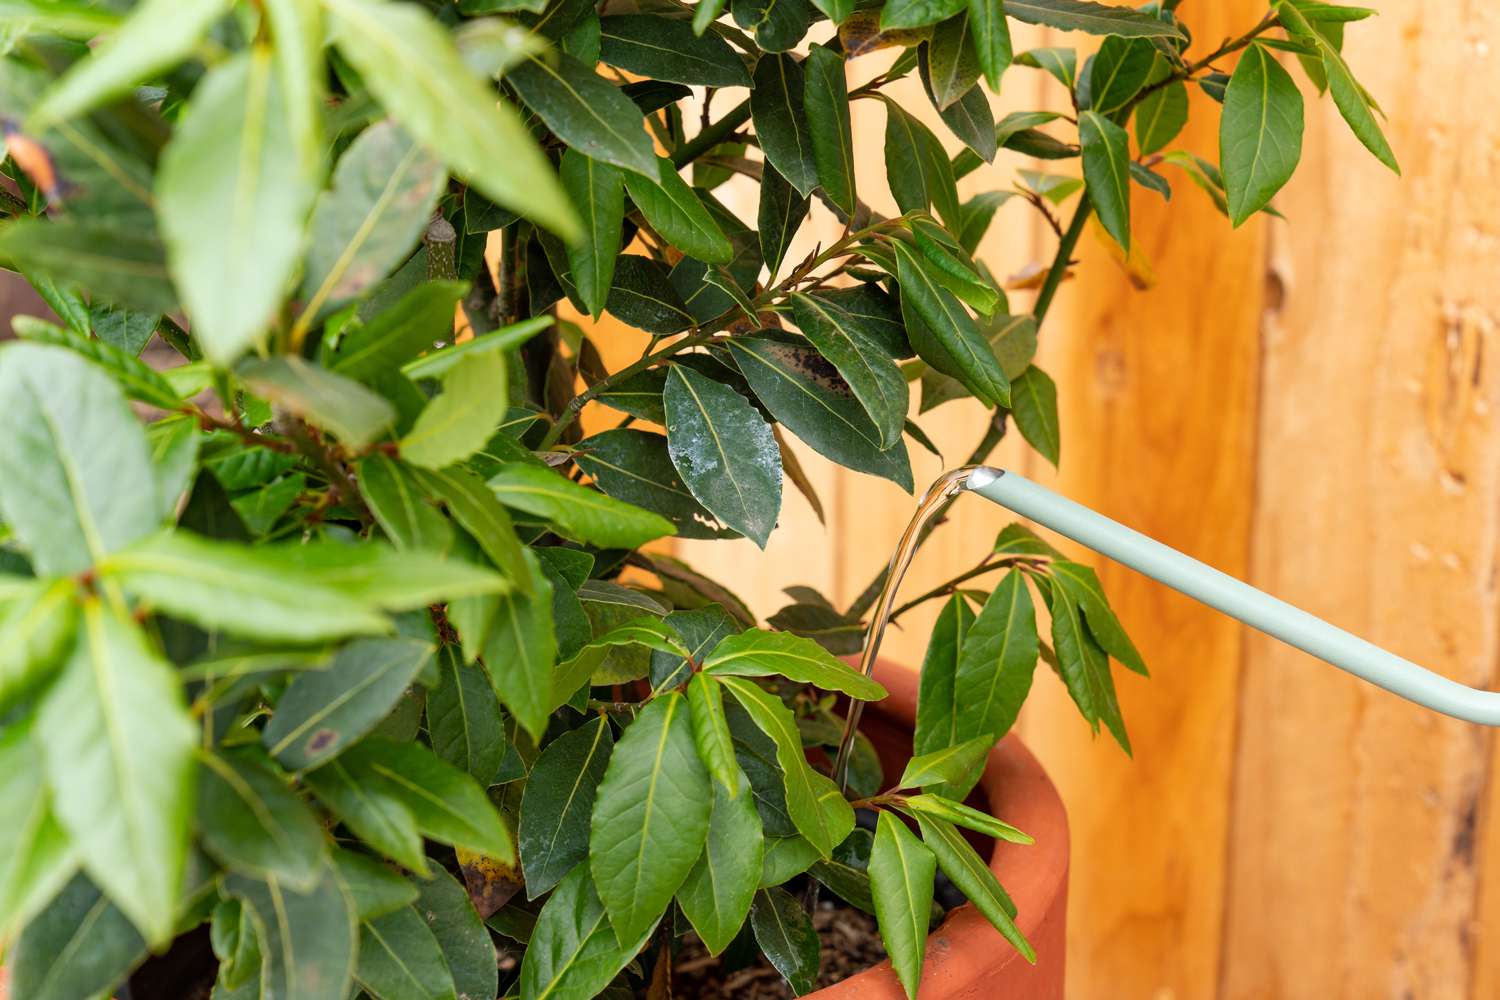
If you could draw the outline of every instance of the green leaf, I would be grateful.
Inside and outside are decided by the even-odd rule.
[[[810,918],[799,902],[784,889],[774,887],[756,892],[751,911],[751,922],[757,944],[798,996],[812,992],[815,988],[819,968],[820,940]]]
[[[805,82],[802,64],[790,54],[767,52],[756,63],[750,101],[753,125],[766,159],[801,195],[806,196],[820,183],[813,148],[813,140],[805,108]]]
[[[782,885],[799,875],[812,869],[821,859],[818,849],[803,837],[795,835],[766,837],[763,846],[763,864],[760,882],[761,889]]]
[[[84,868],[153,945],[169,941],[186,861],[194,782],[193,749],[199,735],[183,704],[181,690],[170,665],[149,648],[136,627],[91,599],[84,604],[82,628],[74,651],[39,708],[38,723],[55,814],[80,853]]]
[[[657,159],[639,108],[615,86],[597,74],[593,69],[561,53],[555,66],[537,57],[512,70],[505,78],[523,100],[565,144],[590,158],[653,178],[658,175]]]
[[[880,813],[869,865],[871,889],[882,941],[908,997],[915,999],[921,977],[937,863],[934,854],[890,811]]]
[[[646,78],[713,87],[750,86],[750,78],[740,58],[718,34],[698,32],[687,20],[653,15],[606,16],[601,22],[601,61]]]
[[[1004,0],[1005,12],[1019,21],[1065,30],[1076,30],[1098,35],[1113,35],[1125,37],[1152,37],[1185,39],[1183,32],[1171,21],[1125,7],[1110,6],[1085,0]]]
[[[899,444],[910,395],[904,377],[892,359],[889,347],[875,320],[858,312],[853,300],[796,293],[791,298],[793,316],[802,332],[841,375],[874,424],[879,434],[874,443],[887,450]]]
[[[658,171],[650,176],[632,172],[624,175],[624,186],[650,225],[665,239],[691,257],[710,263],[728,264],[734,257],[734,249],[697,195],[682,179],[669,158],[657,157]]]
[[[0,509],[41,575],[69,575],[86,569],[108,553],[128,545],[156,528],[162,516],[145,434],[115,384],[98,369],[63,348],[20,343],[0,350],[0,397],[7,401],[7,434],[0,438]]]
[[[1120,711],[1107,656],[1084,626],[1082,614],[1069,588],[1059,583],[1050,588],[1053,646],[1059,665],[1059,671],[1069,692],[1085,719],[1097,733],[1101,720],[1106,725],[1124,750],[1130,754],[1130,746]]]
[[[121,16],[109,10],[95,8],[81,0],[13,0],[0,9],[0,26],[18,38],[34,35],[56,35],[84,40],[118,29]]]
[[[613,166],[590,158],[569,148],[562,155],[560,169],[562,183],[572,201],[579,208],[584,222],[582,239],[568,246],[567,252],[573,283],[589,314],[597,319],[602,313],[613,282],[616,259],[619,255],[624,214],[623,175]]]
[[[1283,2],[1276,5],[1276,12],[1281,22],[1292,36],[1313,43],[1321,53],[1323,68],[1331,95],[1342,116],[1360,142],[1381,162],[1399,175],[1399,165],[1372,110],[1372,101],[1353,75],[1337,48],[1322,32],[1316,30],[1304,15],[1292,4]]]
[[[939,140],[920,122],[893,101],[886,101],[885,161],[887,182],[902,213],[934,209],[947,224],[952,225],[959,219],[959,202],[950,161]]]
[[[755,44],[765,53],[784,53],[796,48],[806,34],[811,24],[813,11],[805,0],[731,0],[731,11],[735,21],[740,27],[753,31]]]
[[[637,254],[622,254],[617,261],[614,282],[606,302],[606,308],[614,316],[629,325],[656,335],[667,335],[680,332],[694,325],[696,320],[669,280],[667,269],[658,262]]]
[[[882,32],[902,29],[919,28],[944,21],[965,9],[965,0],[889,0],[881,10],[879,26]]]
[[[337,1000],[351,993],[358,940],[353,902],[332,864],[325,864],[321,881],[312,890],[302,894],[275,880],[256,880],[238,875],[225,876],[220,885],[223,892],[240,900],[261,944],[260,996],[289,1000]]]
[[[677,893],[677,902],[710,954],[718,954],[731,943],[743,926],[762,876],[764,847],[761,821],[747,780],[737,765],[733,765],[734,788],[728,790],[716,783],[708,833],[703,852]],[[690,700],[694,689],[689,687]],[[697,718],[695,701],[695,731]]]
[[[413,814],[392,791],[384,786],[367,786],[358,781],[341,760],[335,760],[302,776],[320,801],[364,843],[419,875],[425,876],[428,870],[423,847],[423,841]]]
[[[389,630],[388,621],[365,602],[319,582],[294,575],[293,549],[272,547],[250,548],[235,543],[215,541],[179,531],[158,534],[106,559],[99,571],[151,606],[208,627],[265,639],[310,640]]]
[[[358,984],[378,1000],[451,1000],[455,997],[454,982],[435,937],[415,907],[408,905],[385,915],[364,922],[360,931],[356,977]]]
[[[382,529],[398,549],[445,554],[453,545],[453,530],[447,519],[430,503],[414,478],[400,463],[382,454],[374,453],[359,462],[357,478],[361,495]]]
[[[592,1000],[637,956],[655,930],[655,922],[643,933],[621,945],[596,891],[586,863],[580,863],[556,888],[541,911],[526,948],[521,967],[520,995],[538,1000]]]
[[[530,136],[519,115],[466,66],[444,27],[418,7],[386,0],[324,0],[332,16],[332,34],[340,52],[348,58],[380,103],[423,145],[444,159],[449,168],[493,201],[570,239],[578,232],[577,219],[550,166]]]
[[[542,314],[474,337],[461,343],[445,345],[401,366],[401,373],[409,379],[417,380],[441,377],[466,359],[474,355],[493,352],[507,352],[518,348],[541,332],[554,326],[556,319],[550,315]],[[514,406],[509,413],[512,417],[518,412],[528,414],[532,412]],[[452,316],[448,315],[444,335],[450,332]],[[501,431],[509,437],[514,436],[502,426]]]
[[[996,94],[1000,91],[1002,75],[1009,66],[1013,57],[1012,44],[1002,0],[968,0],[968,17],[977,57],[989,89]]]
[[[822,857],[830,857],[833,847],[842,841],[854,824],[853,810],[833,782],[810,766],[805,757],[795,719],[779,698],[764,691],[752,681],[742,678],[725,676],[721,681],[762,731],[774,741],[777,762],[783,772],[787,810],[800,833],[809,841]]]
[[[531,767],[521,805],[518,841],[528,898],[534,899],[553,888],[589,854],[590,820],[599,787],[614,746],[608,720],[600,715],[576,729],[568,731],[547,745]]]
[[[1032,365],[1011,384],[1012,397],[1011,406],[1017,425],[1025,439],[1041,454],[1055,465],[1059,462],[1060,440],[1055,382],[1040,369]]]
[[[0,944],[14,941],[17,933],[62,890],[78,867],[78,854],[55,816],[44,772],[42,749],[32,736],[32,726],[23,722],[7,726],[0,736],[0,809],[8,820],[0,826]]]
[[[1123,247],[1128,249],[1130,244],[1129,163],[1128,136],[1124,129],[1094,111],[1084,111],[1079,113],[1079,123],[1084,175],[1091,202],[1104,228]]]
[[[379,122],[362,132],[338,161],[331,189],[319,195],[312,218],[306,268],[302,283],[305,317],[316,317],[323,308],[355,298],[387,275],[411,250],[427,226],[447,177],[442,164],[393,121]]]
[[[843,55],[826,46],[813,45],[805,62],[804,110],[810,136],[816,176],[828,199],[847,217],[852,217],[857,204],[856,185],[849,99]]]
[[[982,72],[969,18],[966,12],[944,21],[937,26],[927,47],[928,84],[933,101],[939,111],[944,111],[957,102],[974,87]]]
[[[50,344],[66,348],[105,369],[129,398],[166,410],[177,410],[182,404],[181,397],[169,381],[137,357],[115,347],[104,341],[27,316],[16,316],[12,323],[18,337],[36,343]]]
[[[417,742],[400,742],[372,737],[364,740],[344,753],[340,762],[355,781],[401,802],[414,818],[418,829],[427,837],[494,858],[504,864],[514,864],[516,858],[514,841],[482,788],[466,773],[446,762]]]
[[[650,678],[653,690],[679,686],[689,680],[693,671],[688,658],[695,664],[701,663],[706,654],[724,638],[744,627],[718,604],[712,603],[690,610],[677,610],[666,615],[662,623],[677,633],[689,653],[688,657],[666,652],[653,652],[650,667]],[[705,761],[713,772],[714,766],[705,755]]]
[[[525,463],[509,463],[489,479],[489,487],[505,505],[548,520],[564,536],[605,548],[634,548],[652,540],[676,533],[671,523],[658,515],[578,485],[550,469]]]
[[[1272,196],[1291,178],[1300,157],[1303,127],[1303,100],[1293,79],[1264,46],[1251,44],[1241,56],[1226,92],[1220,130],[1220,157],[1232,223],[1237,226],[1268,204]]]
[[[956,829],[946,821],[920,812],[914,812],[921,833],[923,842],[934,854],[939,868],[992,925],[1030,962],[1036,963],[1035,951],[1015,924],[1015,907],[993,873]]]
[[[529,585],[526,591],[506,595],[501,600],[484,647],[483,657],[495,694],[533,739],[541,738],[548,715],[557,707],[553,702],[553,673],[558,649],[553,624],[552,601],[553,586],[542,571],[531,549],[522,549]]]
[[[210,70],[198,87],[163,153],[155,190],[169,268],[191,320],[194,340],[211,360],[222,365],[231,362],[263,336],[280,306],[284,292],[299,262],[307,216],[315,193],[292,139],[285,96],[273,71],[271,50],[259,46]]]
[[[1140,101],[1134,114],[1134,121],[1138,147],[1143,156],[1162,150],[1181,132],[1187,121],[1189,112],[1189,104],[1186,85],[1179,81],[1153,91]]]
[[[922,787],[933,785],[972,783],[982,770],[988,754],[994,742],[993,738],[986,734],[913,757],[907,763],[897,786],[905,788]]]
[[[28,1000],[70,1000],[107,994],[146,954],[146,945],[127,917],[82,874],[75,876],[37,917],[31,921],[7,954],[11,995]]]
[[[366,323],[345,329],[335,350],[325,357],[328,368],[339,375],[362,381],[371,381],[390,374],[391,369],[408,362],[422,352],[431,349],[434,342],[450,338],[453,330],[455,308],[467,290],[467,283],[453,281],[432,281],[419,284],[401,297],[392,305],[379,311]],[[416,375],[402,369],[410,377],[436,377],[440,372],[431,371],[430,367]],[[457,365],[464,356],[456,355],[448,361],[449,366]]]
[[[396,421],[395,409],[384,398],[354,381],[321,368],[294,355],[279,355],[268,359],[252,359],[238,365],[237,374],[254,392],[292,413],[330,431],[344,443],[355,448],[365,447],[386,433]]]
[[[427,404],[410,431],[399,442],[400,454],[404,460],[423,467],[441,469],[467,458],[484,447],[508,410],[506,363],[504,355],[497,352],[487,352],[468,356],[443,375],[443,391]]]
[[[720,688],[710,675],[696,671],[688,682],[687,691],[692,729],[699,756],[710,774],[718,783],[721,789],[730,799],[738,796],[743,776],[735,757],[732,734],[729,729]]]
[[[14,591],[0,602],[0,709],[5,709],[34,692],[71,648],[76,623],[77,593],[75,584],[68,579],[45,580],[27,580],[18,583]]]
[[[787,633],[753,629],[722,640],[703,662],[703,671],[714,676],[739,676],[744,677],[781,676],[793,681],[812,685],[827,691],[838,691],[858,700],[871,701],[883,699],[888,693],[879,683],[861,674],[826,651],[813,640]]]
[[[771,164],[766,163],[763,168],[759,196],[757,226],[762,256],[772,280],[776,277],[786,253],[797,231],[808,215],[809,201],[807,196],[798,194],[789,182]]]
[[[708,774],[696,752],[686,699],[674,691],[653,698],[626,729],[599,786],[591,818],[590,870],[618,937],[624,941],[635,940],[654,926],[701,854],[708,831],[712,797]]]
[[[982,88],[975,84],[951,105],[939,111],[940,117],[951,132],[985,163],[992,163],[998,149],[998,133],[989,105],[989,100]],[[921,49],[919,59],[919,71],[929,98],[936,104],[931,85],[930,61],[926,49]]]
[[[0,257],[6,267],[89,288],[97,301],[152,312],[176,311],[176,293],[168,276],[164,248],[154,230],[70,217],[63,220],[45,221],[25,218],[0,226]]]
[[[883,451],[876,442],[881,434],[842,376],[813,348],[771,334],[730,340],[730,351],[754,392],[776,419],[819,453],[842,466],[889,479],[909,492],[912,488],[910,464],[903,441]]]
[[[923,259],[933,267],[926,273],[982,317],[993,317],[1000,303],[1001,293],[988,279],[981,277],[972,261],[968,259],[953,236],[930,220],[918,218],[913,220],[910,225],[918,249]]]
[[[503,713],[483,670],[465,663],[456,646],[447,644],[438,653],[439,683],[428,690],[425,705],[428,733],[433,750],[444,760],[474,777],[482,787],[488,787],[496,776],[509,745],[505,732]]]
[[[161,316],[157,314],[134,312],[101,304],[90,308],[90,320],[95,336],[105,343],[131,356],[139,356],[161,323]]]
[[[618,500],[660,514],[673,524],[677,536],[687,538],[720,538],[724,533],[710,514],[688,490],[671,461],[666,436],[627,427],[603,432],[581,441],[573,454],[575,462],[605,494]]]
[[[1125,108],[1147,82],[1157,61],[1157,49],[1150,40],[1115,36],[1106,38],[1090,65],[1088,88],[1091,107],[1101,115],[1107,115]]]
[[[332,853],[339,879],[348,889],[358,917],[368,919],[389,913],[416,901],[419,895],[416,885],[386,864],[368,855],[336,847]]]
[[[243,752],[217,754],[206,752],[200,758],[197,804],[197,821],[205,850],[229,869],[252,877],[277,879],[294,888],[306,891],[318,882],[326,855],[323,831],[312,811],[289,789],[283,779],[259,761],[254,754]]]
[[[452,517],[475,539],[488,557],[522,593],[531,594],[534,572],[514,531],[510,518],[489,487],[476,476],[457,466],[437,472],[418,470],[418,480],[428,493],[443,501]]]
[[[316,0],[269,0],[265,6],[266,19],[274,45],[275,68],[286,100],[289,130],[306,178],[321,180],[325,153],[321,113],[327,97],[325,84],[328,70],[323,50],[324,30],[321,6]]]
[[[905,806],[918,813],[934,817],[993,838],[1024,845],[1034,844],[1034,839],[1020,830],[981,811],[935,794],[926,793],[906,797],[903,801]]]
[[[495,946],[466,889],[449,872],[439,869],[434,877],[420,883],[420,896],[416,908],[435,936],[451,974],[458,998],[488,998],[498,994],[498,975]]]
[[[956,378],[977,398],[987,406],[1006,405],[1010,402],[1010,385],[993,351],[980,333],[974,321],[952,293],[935,280],[931,272],[934,267],[903,241],[898,240],[891,243],[896,259],[896,275],[902,291],[902,311],[908,318],[907,327],[920,356],[936,369]]]
[[[188,57],[211,26],[231,8],[231,0],[149,0],[137,6],[127,20],[87,57],[74,64],[32,110],[26,126],[28,132],[38,133],[50,124],[76,118],[107,101],[127,94],[136,85]]]
[[[1083,614],[1090,633],[1102,648],[1129,669],[1143,676],[1148,676],[1148,671],[1139,653],[1111,609],[1095,571],[1087,566],[1058,558],[1049,567],[1049,575],[1069,593]]]
[[[343,646],[327,668],[298,674],[282,695],[263,734],[262,744],[284,766],[298,771],[314,768],[340,754],[371,730],[389,712],[434,653],[429,644],[413,638],[360,639]]]
[[[913,751],[920,755],[941,751],[959,742],[958,730],[961,704],[956,695],[955,681],[962,648],[975,617],[966,597],[955,592],[945,603],[933,627],[921,669]]]
[[[984,736],[996,741],[1010,729],[1030,689],[1039,649],[1032,601],[1021,571],[1012,570],[1004,576],[964,638],[954,679],[954,701],[957,708],[957,725],[953,742]]]
[[[749,402],[735,390],[677,363],[671,366],[664,398],[666,410],[669,452],[673,462],[691,492],[714,516],[764,547],[780,510],[782,479],[780,456],[771,428]]]

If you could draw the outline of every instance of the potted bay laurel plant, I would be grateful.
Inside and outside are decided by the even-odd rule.
[[[20,0],[0,5],[0,105],[6,149],[0,260],[40,291],[55,316],[18,318],[0,356],[0,960],[16,998],[203,997],[289,1000],[735,996],[735,972],[760,968],[799,995],[819,987],[820,936],[804,902],[815,892],[878,931],[891,965],[860,977],[862,996],[917,996],[928,933],[966,900],[988,926],[970,961],[1039,960],[981,849],[1031,838],[967,799],[1046,660],[1090,724],[1129,747],[1109,664],[1146,672],[1090,571],[1013,525],[981,566],[916,600],[945,600],[918,692],[881,715],[885,686],[848,666],[881,580],[844,609],[805,587],[764,624],[727,587],[665,553],[662,538],[747,538],[766,543],[788,482],[807,488],[784,443],[795,436],[828,461],[914,489],[908,445],[932,449],[910,414],[970,396],[989,409],[969,461],[983,461],[1010,426],[1054,463],[1059,449],[1055,385],[1032,361],[1040,326],[1090,219],[1128,251],[1132,195],[1166,198],[1186,178],[1237,223],[1265,210],[1299,159],[1304,92],[1328,92],[1360,141],[1394,169],[1373,102],[1341,57],[1344,29],[1373,11],[1308,0],[1280,0],[1232,40],[1195,43],[1173,0],[1136,9],[1064,0],[195,0]],[[1041,213],[1058,231],[1052,264],[1008,290],[972,254],[998,213]],[[1035,72],[1056,82],[1054,109],[990,115],[1003,77]],[[845,784],[830,768],[845,712],[861,701],[901,737],[856,740]],[[1219,151],[1178,149],[1193,87],[1223,119]],[[600,315],[651,334],[638,360],[606,366]],[[1007,19],[1074,32],[1080,45],[1013,52]],[[869,209],[854,164],[881,155],[898,217]],[[884,150],[853,145],[851,102],[884,106]],[[885,90],[916,77],[943,126],[935,133]],[[810,215],[837,218],[843,234],[808,253],[788,251]],[[749,183],[759,199],[731,212],[724,190]],[[1049,609],[1050,643],[1037,634],[1036,600]]]

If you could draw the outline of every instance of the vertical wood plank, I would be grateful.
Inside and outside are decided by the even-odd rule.
[[[1464,684],[1492,684],[1496,657],[1496,533],[1500,515],[1500,431],[1493,422],[1500,377],[1494,358],[1500,299],[1495,221],[1500,128],[1486,108],[1500,83],[1497,12],[1485,4],[1426,6],[1385,5],[1380,18],[1358,25],[1346,50],[1356,73],[1386,107],[1388,133],[1406,171],[1400,180],[1369,160],[1326,102],[1310,113],[1304,171],[1280,204],[1293,223],[1275,230],[1271,268],[1281,304],[1267,315],[1253,582]],[[1230,997],[1493,997],[1496,993],[1494,927],[1475,922],[1481,860],[1488,875],[1487,911],[1494,917],[1500,831],[1476,838],[1476,821],[1490,768],[1490,736],[1478,727],[1440,718],[1258,636],[1246,645],[1223,995]]]
[[[1253,480],[1258,335],[1264,254],[1263,225],[1256,220],[1233,233],[1205,197],[1172,168],[1166,168],[1176,192],[1170,206],[1137,188],[1133,203],[1135,239],[1155,268],[1157,286],[1137,291],[1094,234],[1085,234],[1077,279],[1065,286],[1043,333],[1042,364],[1059,384],[1063,441],[1060,475],[1032,459],[1029,471],[1061,492],[1233,574],[1245,573]],[[1135,749],[1132,761],[1105,735],[1093,739],[1055,677],[1039,677],[1022,719],[1022,734],[1048,767],[1068,803],[1073,841],[1069,942],[1069,991],[1073,997],[1212,997],[1217,989],[1236,695],[1242,644],[1237,624],[1089,552],[1079,557],[1098,568],[1109,596],[1154,673],[1149,681],[1116,669],[1117,688]],[[1264,5],[1235,1],[1194,7],[1192,25],[1200,50],[1254,23]],[[1216,109],[1196,92],[1191,125],[1173,145],[1216,159]]]

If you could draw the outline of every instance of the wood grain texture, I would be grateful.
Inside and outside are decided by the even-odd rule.
[[[1495,11],[1487,5],[1452,3],[1441,15],[1389,4],[1348,49],[1353,69],[1386,108],[1388,133],[1406,172],[1400,180],[1369,160],[1326,103],[1311,108],[1304,167],[1280,205],[1293,222],[1275,226],[1270,263],[1274,306],[1267,314],[1252,582],[1467,685],[1493,683],[1497,650],[1496,535],[1500,520],[1500,428],[1496,427],[1499,290],[1496,284],[1497,126],[1480,107],[1500,84],[1500,68],[1484,47],[1500,43]],[[1491,737],[1481,728],[1437,717],[1259,636],[1246,640],[1226,931],[1225,997],[1495,997],[1495,917],[1500,835],[1479,822],[1492,772]]]

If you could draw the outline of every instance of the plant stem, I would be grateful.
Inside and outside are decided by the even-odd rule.
[[[723,141],[750,118],[750,103],[748,99],[733,108],[717,121],[701,131],[698,135],[673,151],[671,159],[675,167],[681,168]]]
[[[1033,309],[1033,316],[1039,328],[1047,313],[1065,275],[1072,256],[1092,209],[1090,201],[1086,191],[1081,197],[1069,226],[1062,236],[1053,262],[1044,280]]]

